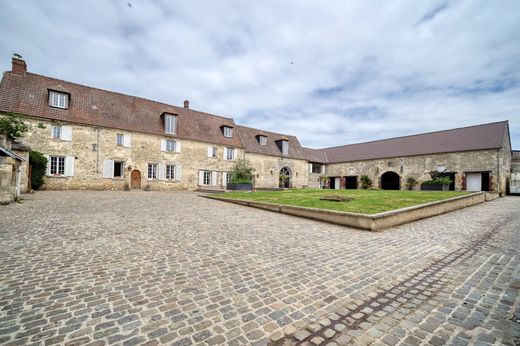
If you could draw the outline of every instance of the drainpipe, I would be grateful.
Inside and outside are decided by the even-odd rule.
[[[99,173],[99,150],[100,152],[99,143],[100,136],[99,133],[99,127],[96,127],[96,162],[96,173]]]

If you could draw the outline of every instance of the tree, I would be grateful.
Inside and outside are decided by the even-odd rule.
[[[0,116],[0,134],[4,135],[9,141],[14,141],[24,136],[28,129],[28,125],[25,124],[20,116],[14,113],[9,112],[4,115],[5,116]]]
[[[39,152],[35,151],[31,151],[29,154],[29,162],[32,167],[31,176],[31,182],[32,188],[36,190],[43,185],[43,178],[45,175],[47,168],[48,159],[44,155]]]
[[[232,168],[230,172],[229,171],[231,183],[238,183],[236,184],[243,183],[248,184],[252,182],[252,172],[253,168],[252,168],[247,160],[243,159],[239,159]]]

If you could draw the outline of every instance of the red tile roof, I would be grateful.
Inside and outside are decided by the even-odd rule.
[[[161,114],[166,113],[177,114],[177,133],[175,137],[238,147],[243,147],[239,137],[236,133],[232,138],[223,137],[221,126],[225,125],[235,127],[233,119],[209,114],[182,107],[178,107],[150,100],[85,86],[31,73],[27,73],[23,76],[5,72],[0,87],[0,111],[17,113],[61,121],[113,128],[161,135],[165,135]],[[69,108],[66,110],[49,107],[48,102],[48,90],[64,91],[70,94]]]
[[[246,152],[260,154],[306,160],[306,156],[298,140],[295,136],[290,136],[243,126],[237,125],[238,132],[242,140]],[[281,149],[276,142],[280,140],[287,140],[289,144],[289,155],[282,155]],[[257,139],[257,135],[262,135],[267,137],[267,145],[261,145]]]
[[[441,131],[412,135],[362,143],[319,149],[312,151],[306,151],[313,155],[308,159],[325,158],[327,163],[335,163],[399,157],[479,150],[494,149],[501,148],[505,137],[508,133],[508,121],[498,122]]]

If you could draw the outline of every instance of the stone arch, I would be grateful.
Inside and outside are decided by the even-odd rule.
[[[401,186],[400,178],[399,174],[395,172],[391,171],[388,171],[381,175],[381,189],[386,190],[400,190],[400,184]]]
[[[279,187],[282,188],[290,188],[291,184],[292,173],[290,168],[286,166],[282,167],[279,173]]]

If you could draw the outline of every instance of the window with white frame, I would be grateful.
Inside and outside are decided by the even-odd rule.
[[[211,147],[211,157],[217,157],[217,151],[218,151],[217,147]]]
[[[232,137],[233,129],[231,127],[225,126],[223,127],[223,131],[224,137],[232,138],[230,137]]]
[[[289,144],[287,140],[282,140],[282,154],[284,155],[288,155],[289,153]]]
[[[61,139],[62,127],[58,125],[53,125],[52,128],[52,138],[55,139]]]
[[[49,94],[49,105],[52,107],[66,109],[68,108],[68,94],[54,91],[50,91]]]
[[[114,161],[114,163],[113,174],[114,178],[123,178],[124,176],[124,162],[120,161]]]
[[[175,169],[176,169],[175,165],[168,165],[167,163],[166,168],[166,176],[165,174],[166,179],[170,180],[174,180],[175,178]]]
[[[50,174],[53,175],[64,175],[65,173],[65,157],[61,156],[51,156],[50,159]]]
[[[169,134],[176,134],[176,122],[177,118],[175,115],[169,114],[165,114],[164,118],[164,122],[165,132]]]
[[[233,161],[234,159],[234,155],[235,151],[234,148],[225,148],[225,154],[226,160]]]
[[[157,179],[157,164],[148,164],[148,179]]]
[[[211,185],[211,175],[212,175],[210,171],[204,171],[203,174],[203,185]]]
[[[122,134],[117,134],[116,137],[116,145],[119,146],[123,146],[124,144],[124,135]]]
[[[267,143],[267,137],[262,135],[260,135],[259,137],[258,135],[258,140],[260,145],[266,145]]]
[[[176,150],[175,141],[170,140],[166,140],[166,151],[171,152],[175,152]]]

